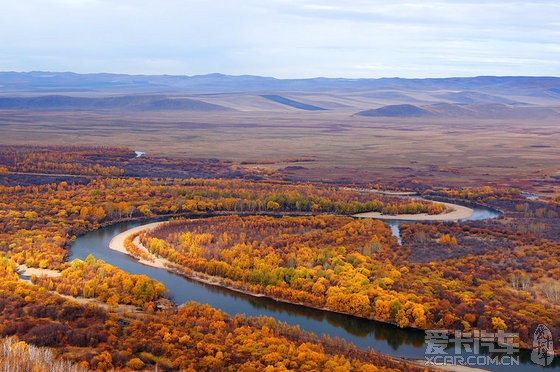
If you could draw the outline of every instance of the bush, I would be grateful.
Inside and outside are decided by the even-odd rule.
[[[141,360],[138,358],[132,358],[134,359],[130,359],[126,364],[127,367],[132,369],[135,370],[140,370],[144,368],[145,367],[145,363]]]

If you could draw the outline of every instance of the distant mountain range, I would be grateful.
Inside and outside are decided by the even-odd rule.
[[[12,92],[60,92],[65,91],[72,92],[130,92],[134,91],[149,92],[188,92],[225,93],[267,91],[336,90],[366,90],[370,89],[383,90],[391,89],[402,90],[478,90],[515,93],[529,92],[559,94],[560,88],[560,77],[501,77],[489,76],[473,77],[412,79],[396,78],[362,79],[331,78],[283,79],[248,75],[236,76],[217,74],[190,76],[164,75],[134,75],[101,73],[79,74],[68,72],[0,72],[0,88],[3,93]]]
[[[507,118],[518,117],[523,118],[552,117],[560,115],[560,77],[497,77],[489,76],[460,78],[418,79],[389,78],[373,79],[316,78],[308,79],[280,79],[250,75],[236,76],[213,74],[196,76],[97,74],[79,74],[67,72],[0,72],[0,110],[45,110],[64,111],[85,110],[182,111],[219,112],[308,112],[310,116],[334,112],[362,117],[414,118],[419,117],[440,117]]]

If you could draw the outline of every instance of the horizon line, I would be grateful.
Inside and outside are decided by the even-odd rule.
[[[161,73],[157,74],[135,73],[103,72],[85,72],[63,71],[33,70],[26,71],[0,70],[0,74],[14,73],[15,74],[28,74],[37,73],[60,74],[89,75],[113,75],[136,76],[182,77],[190,78],[214,76],[237,77],[256,77],[268,79],[283,80],[310,80],[319,79],[342,80],[381,80],[385,79],[418,80],[433,80],[456,79],[494,78],[551,78],[558,79],[560,76],[544,75],[483,75],[461,76],[435,77],[403,77],[395,76],[373,77],[345,77],[341,76],[337,77],[318,76],[312,77],[297,77],[283,78],[265,75],[243,74],[227,74],[219,72],[214,72],[203,74],[197,74],[193,75]]]

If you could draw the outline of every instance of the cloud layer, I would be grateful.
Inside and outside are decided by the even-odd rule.
[[[0,12],[0,70],[41,70],[191,75],[218,72],[230,74],[254,74],[281,77],[382,77],[386,76],[427,77],[489,75],[560,75],[560,3],[556,1],[420,1],[268,0],[212,0],[28,0],[24,1],[5,1]]]

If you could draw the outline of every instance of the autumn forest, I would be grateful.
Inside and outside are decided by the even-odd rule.
[[[136,275],[90,254],[85,260],[69,260],[69,251],[76,238],[100,228],[124,221],[161,222],[157,227],[128,235],[123,244],[128,254],[148,264],[161,263],[163,269],[190,279],[273,300],[388,323],[398,328],[503,331],[519,333],[520,347],[530,348],[535,325],[543,323],[552,331],[555,346],[560,344],[560,197],[552,195],[529,199],[520,188],[497,186],[459,188],[436,186],[413,180],[406,184],[380,180],[361,183],[325,182],[288,179],[272,168],[217,160],[140,156],[127,148],[72,146],[0,146],[0,334],[3,343],[0,364],[20,361],[30,368],[58,370],[291,370],[422,371],[425,367],[369,349],[361,349],[344,340],[307,332],[272,318],[229,314],[208,305],[193,302],[176,303],[164,284],[146,275]],[[356,217],[360,212],[377,212],[385,216],[418,215],[436,216],[450,212],[443,202],[483,206],[499,212],[500,217],[487,220],[457,221],[403,221],[399,239],[384,220]],[[380,192],[385,190],[405,191],[422,198]]]

